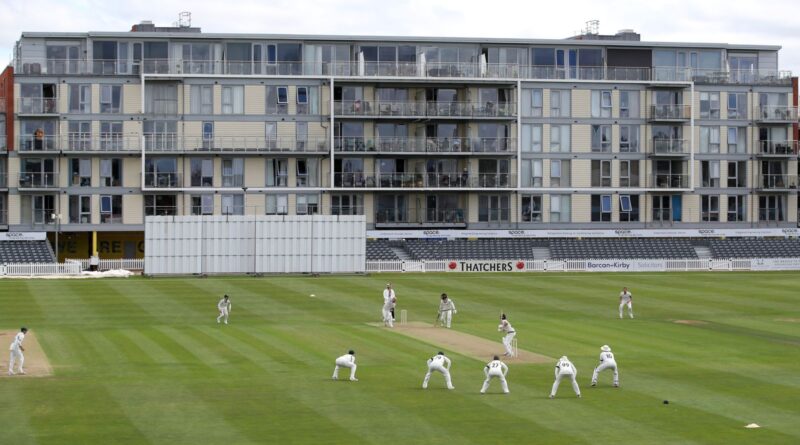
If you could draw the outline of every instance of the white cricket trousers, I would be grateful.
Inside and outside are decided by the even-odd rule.
[[[561,373],[556,376],[556,378],[552,388],[550,396],[554,397],[556,394],[562,378],[566,378],[570,379],[573,389],[576,395],[580,396],[580,390],[577,382],[575,378],[575,374],[571,373]]]
[[[9,373],[13,373],[14,369],[15,361],[18,362],[18,368],[20,373],[24,373],[23,367],[24,363],[24,356],[21,350],[10,350],[9,367]]]
[[[227,308],[226,308],[218,310],[220,313],[218,317],[217,318],[217,323],[219,323],[221,319],[225,318],[224,319],[224,321],[227,325],[228,321],[228,315],[229,313]]]
[[[480,393],[484,393],[488,390],[490,383],[491,379],[496,378],[500,379],[501,386],[504,393],[509,393],[508,385],[504,374],[501,371],[498,370],[494,371],[489,371],[487,374]]]
[[[508,333],[503,337],[502,342],[505,348],[507,356],[514,356],[514,352],[512,346],[512,341],[516,334],[516,333],[517,332],[513,331]]]
[[[348,361],[344,360],[336,360],[335,367],[332,378],[334,379],[338,379],[338,373],[340,367],[349,368],[350,370],[350,380],[354,380],[357,367],[357,365],[353,362]]]
[[[447,328],[451,328],[452,315],[452,311],[450,310],[446,310],[441,312],[440,316],[440,320],[441,324]]]
[[[382,314],[384,325],[389,327],[393,327],[393,319],[391,311],[391,308],[383,308],[382,310]]]
[[[454,389],[453,384],[452,386],[451,376],[448,369],[441,365],[436,364],[432,364],[428,366],[428,370],[424,378],[422,386],[423,389],[427,389],[428,385],[432,372],[436,371],[442,373],[445,379],[446,385],[448,389]]]
[[[597,366],[594,370],[592,377],[592,383],[594,386],[597,382],[599,373],[607,369],[613,369],[613,382],[614,386],[619,385],[619,379],[617,366],[615,361],[604,361]]]
[[[627,306],[630,318],[634,318],[633,312],[632,309],[632,303],[633,302],[629,301],[626,303],[620,303],[619,308],[619,317],[623,319],[623,311],[625,306]]]

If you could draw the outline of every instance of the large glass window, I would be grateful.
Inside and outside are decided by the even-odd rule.
[[[69,131],[68,139],[70,150],[76,150],[85,151],[91,149],[91,121],[69,121],[68,127]]]
[[[191,186],[196,187],[213,187],[213,159],[209,158],[204,159],[200,158],[191,158]]]
[[[612,94],[610,90],[591,90],[591,117],[596,118],[610,118],[612,114]]]
[[[319,195],[315,194],[296,194],[296,215],[311,215],[319,213]]]
[[[145,142],[147,150],[166,151],[175,150],[177,147],[177,121],[147,120],[143,122],[143,129],[145,138]]]
[[[718,195],[701,195],[701,220],[704,222],[717,222],[720,220],[719,197]]]
[[[121,113],[122,95],[122,85],[100,85],[100,113]]]
[[[267,159],[266,163],[267,165],[267,187],[288,187],[288,159]]]
[[[735,154],[747,154],[747,139],[746,135],[747,127],[728,127],[727,131],[727,141],[728,153]]]
[[[122,195],[100,195],[100,224],[117,224],[122,223]]]
[[[87,195],[71,195],[69,198],[69,223],[74,224],[87,224],[91,223],[91,196]]]
[[[786,220],[786,214],[785,210],[786,202],[786,197],[781,195],[767,195],[765,196],[759,196],[759,221],[766,222],[781,222]]]
[[[619,202],[620,207],[619,214],[619,218],[620,222],[636,222],[640,220],[639,195],[619,195]]]
[[[620,187],[639,187],[639,160],[620,160]]]
[[[208,194],[201,195],[191,195],[192,215],[213,215],[214,211],[214,195]]]
[[[550,222],[570,222],[571,216],[571,195],[550,195]]]
[[[529,124],[523,124],[522,133],[522,143],[521,150],[524,152],[542,152],[542,125],[540,124],[533,125]]]
[[[177,85],[171,84],[147,83],[145,90],[145,112],[151,114],[170,115],[174,115],[178,113]]]
[[[288,86],[278,86],[268,85],[266,88],[266,114],[276,115],[277,114],[288,114]]]
[[[550,152],[571,152],[571,125],[550,125]]]
[[[69,113],[91,113],[91,85],[87,84],[69,84]]]
[[[571,115],[570,106],[571,94],[570,90],[550,90],[550,104],[551,108],[550,113],[550,117],[570,117]]]
[[[728,119],[747,119],[747,93],[740,93],[728,92]]]
[[[363,198],[361,195],[353,194],[333,194],[331,197],[331,215],[364,215]]]
[[[620,118],[640,118],[639,101],[640,94],[639,91],[620,91]]]
[[[92,165],[91,158],[76,159],[76,158],[71,160],[71,185],[81,187],[91,187],[91,181]]]
[[[244,158],[233,158],[231,159],[222,159],[222,173],[223,187],[242,187],[244,184]]]
[[[720,92],[700,92],[700,119],[720,119]]]
[[[145,216],[172,216],[177,215],[177,195],[144,195]]]
[[[716,160],[711,161],[701,161],[701,186],[715,188],[720,187],[720,161]]]
[[[191,114],[200,114],[209,115],[213,114],[213,85],[192,85],[190,91],[191,96],[190,99],[190,110]]]
[[[119,151],[124,149],[123,130],[123,123],[120,121],[100,121],[100,149],[104,151]]]
[[[170,187],[177,187],[179,183],[179,175],[177,171],[177,158],[156,158],[150,157],[145,159],[145,185],[149,187],[157,187],[161,188]]]
[[[122,185],[122,160],[114,158],[100,158],[100,187],[118,187]]]
[[[592,187],[611,187],[611,160],[591,160],[591,172],[592,176],[591,181]]]
[[[716,126],[700,126],[700,153],[720,153],[720,127]]]
[[[550,161],[550,187],[569,187],[571,174],[570,169],[570,160],[562,160],[554,159]]]
[[[746,196],[742,195],[738,195],[730,196],[730,194],[727,198],[728,207],[727,205],[727,222],[741,222],[746,220],[746,213],[745,202]]]
[[[619,142],[620,152],[627,153],[632,153],[639,152],[639,131],[640,127],[637,125],[619,125],[620,134],[620,138]]]
[[[296,158],[296,187],[317,187],[319,184],[318,177],[319,179],[319,159],[315,158]]]
[[[223,194],[221,197],[222,211],[222,215],[244,215],[244,194]]]
[[[612,195],[591,195],[591,220],[594,222],[611,222],[612,206]]]
[[[521,211],[520,218],[522,222],[542,222],[543,211],[542,206],[542,195],[526,195],[521,196]]]
[[[746,161],[727,161],[727,188],[741,188],[746,187]]]
[[[612,141],[611,137],[612,137],[611,125],[591,125],[591,148],[592,152],[611,152]]]
[[[284,194],[267,194],[266,197],[266,215],[284,215],[288,214],[288,195]]]
[[[509,213],[510,209],[509,202],[509,197],[506,195],[479,195],[478,216],[479,222],[507,222],[509,219]]]
[[[222,114],[244,114],[244,86],[239,85],[237,86],[222,86],[221,109]]]

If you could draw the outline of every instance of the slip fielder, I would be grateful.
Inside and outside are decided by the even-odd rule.
[[[562,356],[557,363],[555,367],[555,379],[549,398],[554,398],[557,392],[560,382],[564,378],[571,380],[572,387],[578,398],[581,398],[580,390],[577,381],[576,382],[577,371],[573,364],[569,360],[567,356]]]
[[[591,386],[597,386],[598,374],[604,370],[609,369],[613,369],[613,387],[619,387],[619,379],[618,370],[614,355],[611,349],[608,345],[603,345],[601,348],[601,352],[599,358],[599,364],[594,370],[592,377]]]
[[[350,368],[350,381],[359,381],[355,376],[357,366],[355,362],[355,353],[353,350],[349,350],[348,353],[339,357],[335,361],[335,368],[332,377],[333,380],[338,380],[339,367]]]
[[[481,390],[481,394],[485,394],[489,386],[491,379],[496,378],[500,380],[501,386],[504,393],[508,395],[509,391],[506,376],[508,372],[508,368],[506,364],[501,361],[498,356],[494,356],[492,361],[489,362],[484,368],[484,373],[486,377]]]
[[[438,354],[427,360],[428,369],[423,381],[422,386],[423,389],[427,389],[429,380],[433,371],[442,373],[445,379],[446,385],[449,390],[455,389],[452,384],[450,372],[449,372],[451,365],[451,361],[441,350]]]

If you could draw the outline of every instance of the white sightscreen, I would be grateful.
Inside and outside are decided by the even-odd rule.
[[[210,274],[233,273],[342,273],[363,272],[365,268],[366,225],[364,216],[260,216],[163,216],[145,217],[145,274]]]

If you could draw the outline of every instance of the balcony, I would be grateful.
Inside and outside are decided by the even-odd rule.
[[[425,189],[477,188],[486,189],[500,189],[516,187],[516,176],[508,173],[497,174],[443,173],[381,173],[373,175],[367,175],[357,172],[336,172],[334,176],[334,187],[341,188],[398,189],[396,188]]]
[[[502,154],[516,154],[517,147],[516,138],[409,138],[401,137],[375,138],[353,137],[340,137],[335,139],[334,146],[336,152],[378,152],[382,153],[439,154],[497,153]]]
[[[461,208],[446,209],[430,208],[415,208],[411,209],[402,209],[378,210],[375,215],[375,224],[379,227],[405,226],[415,224],[422,224],[430,226],[445,227],[466,227],[466,210]]]
[[[58,114],[58,98],[54,97],[21,97],[17,99],[15,112],[20,115],[41,116],[49,116]]]
[[[666,174],[656,173],[651,176],[649,187],[651,188],[666,189],[684,189],[689,187],[689,174]]]
[[[798,186],[798,177],[793,175],[775,174],[760,174],[756,188],[762,191],[774,191],[776,192],[796,190]]]
[[[213,152],[236,153],[327,153],[329,149],[328,138],[312,138],[302,139],[277,137],[273,138],[237,136],[197,137],[180,137],[176,134],[145,134],[145,147],[148,152]]]
[[[691,111],[689,105],[651,105],[647,117],[649,121],[676,122],[682,122],[690,120],[691,115],[690,114]]]
[[[763,157],[788,157],[792,158],[797,156],[797,141],[780,141],[764,140],[757,142],[757,150],[756,155]]]
[[[793,123],[798,121],[798,111],[797,107],[787,106],[760,106],[755,108],[754,113],[754,119],[756,122],[769,123]]]
[[[734,85],[790,86],[792,75],[791,71],[779,70],[737,70],[703,69],[684,67],[653,67],[652,72],[652,78],[647,80],[670,82],[693,82],[699,84]]]
[[[655,138],[650,140],[650,145],[648,155],[656,157],[684,157],[689,156],[689,144],[687,140],[682,139]]]
[[[18,189],[52,189],[58,187],[58,173],[54,172],[36,172],[32,173],[20,172],[18,178]]]
[[[182,187],[181,177],[180,173],[172,172],[156,173],[152,172],[148,172],[144,174],[145,183],[145,187],[158,188],[177,188]]]
[[[377,117],[397,118],[401,117],[414,118],[503,118],[514,119],[516,115],[516,103],[505,102],[501,103],[489,102],[482,103],[472,102],[394,102],[355,100],[357,101],[335,101],[334,106],[334,115],[339,116],[346,116],[370,118]]]

